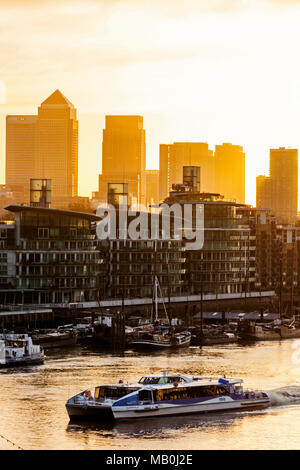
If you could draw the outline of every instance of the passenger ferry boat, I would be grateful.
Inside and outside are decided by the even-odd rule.
[[[263,392],[257,392],[243,391],[242,382],[244,381],[240,379],[229,379],[221,378],[217,379],[209,378],[195,378],[187,382],[180,377],[174,382],[159,386],[150,383],[139,389],[115,401],[112,405],[112,412],[115,420],[125,420],[141,418],[173,416],[187,414],[228,411],[251,410],[261,409],[269,406],[270,400],[267,394]]]
[[[180,381],[187,383],[191,382],[192,380],[186,377],[176,374],[168,374],[167,370],[158,375],[150,375],[142,377],[137,383],[124,383],[121,379],[118,384],[113,384],[96,386],[92,394],[91,389],[81,392],[67,400],[66,407],[70,420],[91,419],[113,419],[112,407],[113,403],[125,396],[130,395],[134,392],[148,385],[154,385],[158,387],[162,386],[168,383],[172,383]]]
[[[44,361],[44,354],[39,345],[34,345],[31,337],[26,334],[19,334],[11,333],[9,334],[0,334],[0,368],[42,364]]]

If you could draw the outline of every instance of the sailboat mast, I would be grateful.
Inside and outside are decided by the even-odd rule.
[[[157,323],[158,319],[158,294],[157,290],[158,284],[157,276],[155,274],[155,320]]]

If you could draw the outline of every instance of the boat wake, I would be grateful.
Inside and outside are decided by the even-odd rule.
[[[266,392],[270,398],[271,404],[270,402],[270,406],[284,406],[292,404],[300,404],[300,386],[298,385],[291,385],[289,386],[283,387],[275,390]]]

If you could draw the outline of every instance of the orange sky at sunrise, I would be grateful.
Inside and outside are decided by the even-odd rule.
[[[243,145],[246,155],[246,201],[255,204],[255,178],[257,174],[268,173],[268,148],[282,146],[300,148],[300,66],[299,45],[300,0],[148,0],[90,0],[84,1],[60,0],[0,0],[0,183],[5,183],[5,114],[35,114],[40,103],[58,87],[76,107],[79,120],[79,194],[86,195],[97,189],[97,175],[101,169],[101,135],[105,114],[143,114],[147,140],[147,167],[158,166],[158,144],[179,141],[207,141],[212,150],[217,143],[228,142]]]

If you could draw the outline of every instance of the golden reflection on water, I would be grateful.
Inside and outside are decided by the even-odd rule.
[[[117,354],[101,351],[95,352],[80,346],[61,352],[48,352],[45,365],[32,368],[0,371],[0,384],[2,395],[0,434],[26,449],[215,449],[298,449],[300,441],[300,384],[299,367],[295,354],[295,341],[289,340],[278,343],[274,342],[259,343],[251,346],[230,345],[200,348],[194,347],[179,352],[157,353],[151,356],[130,351]],[[272,392],[274,406],[260,412],[227,413],[215,415],[200,415],[166,418],[154,418],[126,423],[70,424],[64,405],[67,398],[82,390],[103,383],[116,382],[120,379],[135,381],[145,374],[158,372],[165,368],[188,375],[225,375],[243,378],[247,388],[258,388]],[[0,448],[11,449],[12,445],[0,438]]]

